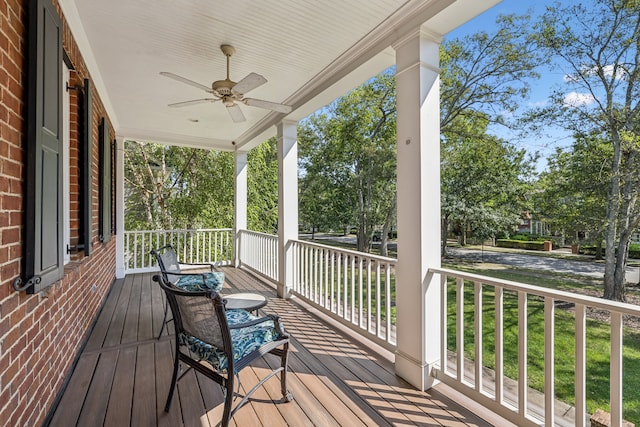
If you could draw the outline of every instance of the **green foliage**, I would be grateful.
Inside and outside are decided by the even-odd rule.
[[[277,234],[278,214],[278,207],[277,203],[278,193],[278,180],[277,142],[276,138],[271,138],[264,143],[251,150],[248,154],[248,211],[247,226],[251,230],[273,234]]]
[[[125,150],[125,230],[212,228],[232,228],[234,221],[234,153],[212,151],[192,148],[126,141]],[[254,230],[274,233],[277,227],[277,158],[275,138],[248,152],[248,226]]]
[[[486,122],[478,117],[473,127],[476,133],[474,138],[468,130],[466,138],[460,138],[453,134],[443,140],[441,151],[442,214],[444,222],[443,227],[450,225],[465,236],[469,233],[484,239],[511,233],[520,221],[522,213],[527,210],[530,185],[525,178],[532,175],[532,160],[526,157],[526,150],[519,150],[501,140],[486,133]]]
[[[300,124],[298,133],[301,175],[300,180],[300,214],[302,222],[313,228],[345,229],[351,224],[358,224],[358,249],[367,252],[374,229],[393,219],[394,215],[388,215],[391,209],[395,210],[396,159],[395,112],[395,80],[393,74],[388,71],[381,74],[330,104],[325,110],[315,114]]]
[[[526,16],[502,16],[497,19],[495,32],[482,31],[464,38],[446,41],[442,46],[440,55],[441,69],[441,131],[442,135],[441,156],[443,253],[446,249],[447,231],[451,228],[461,235],[463,245],[469,233],[483,239],[511,233],[527,208],[528,179],[533,175],[532,158],[527,158],[525,151],[516,149],[508,142],[491,135],[489,129],[492,124],[509,125],[505,117],[517,111],[520,100],[529,92],[529,80],[539,77],[534,68],[545,61],[533,47],[531,33],[528,29],[530,18]]]
[[[557,149],[555,153],[548,158],[548,168],[541,175],[533,196],[536,213],[555,229],[567,235],[571,241],[576,242],[578,233],[584,233],[588,241],[598,241],[603,239],[606,223],[607,185],[610,178],[608,167],[612,159],[612,150],[609,142],[597,137],[585,138],[578,137],[570,149]]]
[[[604,297],[616,300],[625,300],[624,273],[627,261],[625,248],[629,243],[632,232],[640,225],[640,129],[640,43],[640,6],[637,1],[595,0],[587,7],[580,3],[563,6],[559,3],[548,8],[536,30],[538,44],[549,56],[553,56],[558,69],[565,75],[564,85],[553,94],[551,104],[538,112],[538,117],[545,117],[555,123],[561,123],[576,136],[578,143],[593,140],[607,145],[609,159],[598,169],[586,169],[595,162],[590,158],[583,160],[583,175],[592,172],[594,180],[602,177],[605,191],[604,214],[593,222],[602,229],[606,249]],[[579,212],[578,217],[590,216],[593,212]],[[583,195],[578,191],[577,200]]]
[[[496,239],[496,246],[498,247],[513,248],[517,249],[534,250],[540,251],[544,250],[544,241],[525,241],[513,239]]]

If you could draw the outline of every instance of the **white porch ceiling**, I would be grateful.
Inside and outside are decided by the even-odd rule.
[[[179,108],[168,108],[169,103],[208,97],[204,91],[161,76],[160,71],[172,72],[206,85],[226,77],[226,59],[218,47],[229,43],[237,49],[231,60],[231,80],[238,81],[252,71],[267,77],[267,83],[250,92],[247,96],[293,105],[294,111],[285,117],[292,120],[302,119],[377,73],[394,64],[395,56],[392,45],[420,26],[436,37],[443,35],[499,2],[501,0],[369,0],[355,1],[333,0],[226,0],[59,0],[64,14],[79,45],[95,84],[112,120],[117,135],[127,138],[221,150],[249,149],[275,133],[274,126],[286,116],[254,107],[240,106],[247,119],[244,123],[234,123],[221,103],[208,103]]]

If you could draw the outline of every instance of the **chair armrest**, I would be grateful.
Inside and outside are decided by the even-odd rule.
[[[274,326],[279,335],[286,336],[285,332],[282,330],[279,319],[279,316],[270,314],[265,316],[248,322],[240,323],[232,325],[229,325],[229,329],[240,329],[249,327],[270,321],[274,322]]]
[[[209,271],[214,271],[215,265],[214,263],[191,263],[179,262],[180,265],[191,266],[205,266],[209,268],[211,270]]]

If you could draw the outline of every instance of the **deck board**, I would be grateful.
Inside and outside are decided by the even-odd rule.
[[[392,363],[294,302],[277,298],[273,287],[246,271],[228,267],[224,269],[227,279],[222,293],[255,292],[266,296],[269,302],[262,312],[278,314],[292,338],[289,365],[288,386],[294,397],[294,402],[283,403],[278,376],[268,381],[232,419],[231,426],[403,426],[407,425],[484,426],[491,425],[436,391],[419,392],[395,375]],[[165,413],[164,408],[172,373],[174,345],[171,322],[167,331],[157,340],[163,316],[163,297],[158,286],[151,280],[152,274],[135,274],[115,282],[50,422],[51,426],[97,425],[112,426],[216,426],[222,413],[223,395],[219,386],[203,376],[190,370],[179,382],[169,412]],[[279,358],[270,357],[241,372],[241,392],[248,391],[271,366],[278,366]]]

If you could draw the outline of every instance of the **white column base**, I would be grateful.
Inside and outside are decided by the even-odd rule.
[[[431,375],[432,369],[436,366],[436,362],[423,364],[408,355],[398,351],[395,354],[395,371],[396,375],[402,378],[417,389],[421,391],[425,391],[439,383],[439,381]]]

